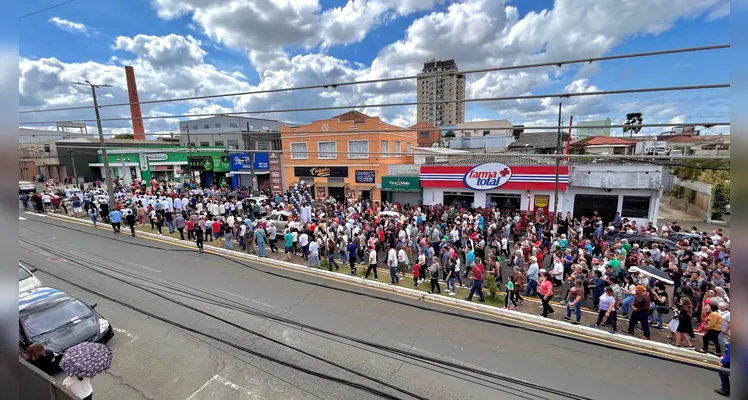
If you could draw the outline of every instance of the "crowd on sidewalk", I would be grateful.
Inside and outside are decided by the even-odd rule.
[[[387,268],[391,285],[428,285],[430,293],[456,294],[456,285],[471,288],[466,300],[485,301],[483,290],[489,276],[505,291],[504,306],[511,309],[529,298],[540,298],[543,318],[555,313],[550,301],[557,298],[567,310],[563,319],[579,325],[583,304],[599,313],[593,328],[605,326],[612,335],[620,331],[631,335],[641,328],[640,339],[650,339],[650,329],[670,329],[673,346],[691,347],[695,332],[703,334],[703,345],[696,351],[707,352],[711,346],[720,357],[730,336],[730,239],[720,231],[704,232],[681,228],[676,221],[657,228],[652,222],[642,226],[617,214],[612,221],[604,221],[596,212],[589,216],[573,217],[570,213],[553,221],[549,216],[511,214],[494,204],[476,210],[465,203],[429,206],[329,199],[323,203],[305,204],[283,224],[266,218],[271,212],[292,211],[287,195],[268,194],[265,201],[250,201],[248,190],[234,191],[231,198],[226,188],[200,188],[193,183],[169,187],[155,183],[150,186],[120,188],[115,195],[116,210],[109,210],[108,197],[95,189],[67,194],[56,204],[71,204],[64,209],[71,214],[86,212],[95,223],[99,217],[119,232],[119,221],[125,219],[135,235],[134,225],[149,225],[155,232],[178,232],[180,239],[194,241],[201,252],[205,241],[219,241],[220,245],[264,256],[283,251],[288,261],[299,257],[310,267],[320,268],[326,258],[328,270],[339,269],[339,263],[349,264],[353,275],[359,266],[366,267],[363,278],[377,277],[378,266]],[[688,232],[688,239],[667,241]],[[654,235],[662,240],[640,240]],[[39,196],[43,207],[48,206],[44,196]]]

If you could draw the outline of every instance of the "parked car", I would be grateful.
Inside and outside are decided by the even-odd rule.
[[[691,249],[698,250],[701,246],[703,239],[702,235],[698,233],[684,232],[678,232],[674,233],[671,233],[666,237],[678,243],[684,240],[687,240],[691,246]]]
[[[728,203],[725,207],[725,214],[730,214],[731,210],[730,204]]]
[[[282,232],[288,225],[288,221],[292,214],[286,211],[273,211],[270,215],[261,219],[261,221],[274,221],[278,232]]]
[[[31,193],[36,191],[36,187],[34,183],[27,181],[19,181],[19,194],[27,193]]]
[[[95,311],[96,303],[89,305],[69,294],[54,288],[43,287],[19,294],[19,344],[24,349],[34,343],[39,343],[53,352],[60,353],[77,344],[84,342],[94,342],[105,343],[113,337],[113,331],[108,321]]]
[[[25,292],[41,287],[41,281],[32,273],[37,271],[35,268],[27,268],[19,263],[19,293]]]
[[[608,240],[614,240],[617,238],[626,238],[630,244],[638,243],[642,247],[651,247],[651,243],[657,243],[661,248],[666,247],[673,251],[676,250],[676,242],[669,238],[665,238],[646,234],[632,234],[618,233],[608,237]]]

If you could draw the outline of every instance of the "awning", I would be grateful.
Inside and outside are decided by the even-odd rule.
[[[373,189],[375,185],[371,184],[363,184],[365,185],[358,184],[360,185],[355,185],[351,186],[352,189],[357,190],[366,191],[371,190]]]
[[[321,187],[329,187],[340,188],[344,187],[348,184],[344,182],[318,182],[314,184],[316,185],[314,186]]]

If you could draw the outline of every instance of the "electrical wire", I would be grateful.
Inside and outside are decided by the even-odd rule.
[[[91,122],[148,120],[153,119],[189,118],[204,116],[224,116],[280,113],[303,112],[334,110],[347,110],[386,107],[433,105],[449,103],[466,103],[489,102],[512,100],[521,100],[551,98],[564,98],[594,96],[642,93],[701,90],[710,89],[723,89],[731,87],[729,83],[723,84],[713,84],[682,86],[659,87],[585,92],[574,92],[528,95],[491,97],[481,98],[447,100],[403,102],[355,105],[333,106],[249,111],[171,115],[105,118],[97,119],[78,120],[77,122]],[[55,124],[60,121],[33,121],[31,122],[19,122],[19,125]]]
[[[729,44],[675,49],[608,56],[566,60],[540,63],[485,68],[462,71],[450,71],[434,73],[429,73],[426,77],[430,78],[434,77],[492,72],[555,66],[559,67],[563,65],[625,59],[682,53],[716,50],[730,48]],[[99,105],[99,108],[174,102],[215,98],[294,91],[298,90],[335,88],[339,87],[417,79],[419,75],[406,76],[358,81],[354,81],[283,88],[208,95],[144,101],[137,102],[117,103]],[[19,113],[28,113],[62,111],[93,108],[93,106],[75,106],[50,109],[23,110]]]
[[[440,315],[448,315],[489,324],[528,331],[563,338],[568,338],[568,336],[550,331],[525,326],[521,327],[497,320],[447,310],[437,309],[395,298],[362,292],[299,278],[256,267],[252,265],[218,253],[207,252],[205,253],[259,272],[284,279],[351,294],[399,304],[413,308],[434,312]],[[710,367],[691,364],[683,361],[671,359],[660,355],[632,349],[622,349],[613,345],[594,341],[583,337],[579,337],[574,340],[619,351],[642,355],[653,358],[710,370],[719,370],[718,366]],[[194,253],[194,250],[161,247],[121,240],[115,237],[105,236],[66,225],[55,224],[45,219],[44,223],[66,229],[90,235],[136,246],[171,252],[185,252]]]
[[[318,328],[284,318],[214,295],[210,295],[222,300],[227,300],[227,304],[207,299],[202,300],[176,288],[174,294],[205,302],[212,305],[220,306],[277,322],[289,326],[296,327],[300,330],[310,330],[326,334],[337,338],[341,338],[399,355],[426,361],[432,366],[434,362],[440,368],[446,366],[460,370],[454,372],[463,372],[467,371],[485,376],[507,381],[514,384],[521,384],[532,389],[541,390],[567,398],[585,400],[590,400],[589,398],[548,388],[518,379],[492,373],[482,370],[426,356],[418,355],[399,349],[359,339],[338,333]],[[149,289],[144,289],[141,285],[107,274],[88,265],[92,264],[104,269],[117,271],[137,279],[153,281],[147,278],[140,277],[136,274],[126,272],[65,252],[51,251],[51,253],[75,262],[85,269],[101,274],[159,297],[202,314],[230,324],[222,319],[173,299],[164,296]],[[545,399],[544,397],[498,384],[493,384],[518,391],[536,398]],[[22,242],[37,246],[41,244],[21,237]],[[117,262],[105,257],[97,256],[112,262]],[[531,400],[531,397],[517,396],[527,400]],[[164,290],[158,287],[152,289]],[[43,233],[32,230],[33,231],[43,235]],[[246,328],[237,327],[242,330]]]
[[[70,3],[74,2],[76,0],[70,0],[63,2],[43,9],[23,15],[18,18],[21,19],[29,17],[49,10],[57,8]]]

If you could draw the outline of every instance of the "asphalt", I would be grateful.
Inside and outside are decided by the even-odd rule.
[[[216,255],[202,254],[165,243],[71,224],[82,232],[69,229],[62,222],[39,216],[22,214],[19,231],[20,260],[45,271],[37,274],[44,284],[65,290],[86,301],[99,303],[97,309],[117,330],[109,344],[115,353],[112,369],[93,379],[96,399],[245,399],[378,398],[378,396],[253,355],[237,347],[320,373],[371,387],[402,399],[413,398],[395,389],[399,388],[427,399],[517,398],[550,399],[570,398],[572,394],[589,398],[626,399],[657,396],[706,399],[719,398],[712,390],[719,382],[716,373],[691,366],[532,331],[526,325],[504,326],[468,319],[474,315],[465,310],[463,317],[441,314],[449,308],[429,304],[431,311],[311,284],[315,283],[351,290],[348,284],[250,262],[241,265]],[[244,312],[251,308],[300,323],[439,360],[431,365],[345,339],[283,324]],[[190,332],[136,311],[135,307],[202,333]],[[379,296],[395,296],[364,287],[354,287],[357,292]],[[143,287],[197,309],[193,310],[144,291]],[[318,359],[296,352],[283,344],[308,352]],[[275,340],[262,339],[245,330],[252,330]],[[477,375],[466,369],[485,371],[492,377]],[[424,306],[418,300],[398,299],[413,305]],[[280,272],[286,276],[272,276],[261,271]],[[212,316],[220,317],[241,328],[216,320]],[[462,367],[450,371],[446,363]],[[242,310],[230,309],[225,305],[242,306]],[[122,279],[141,287],[128,286]]]

